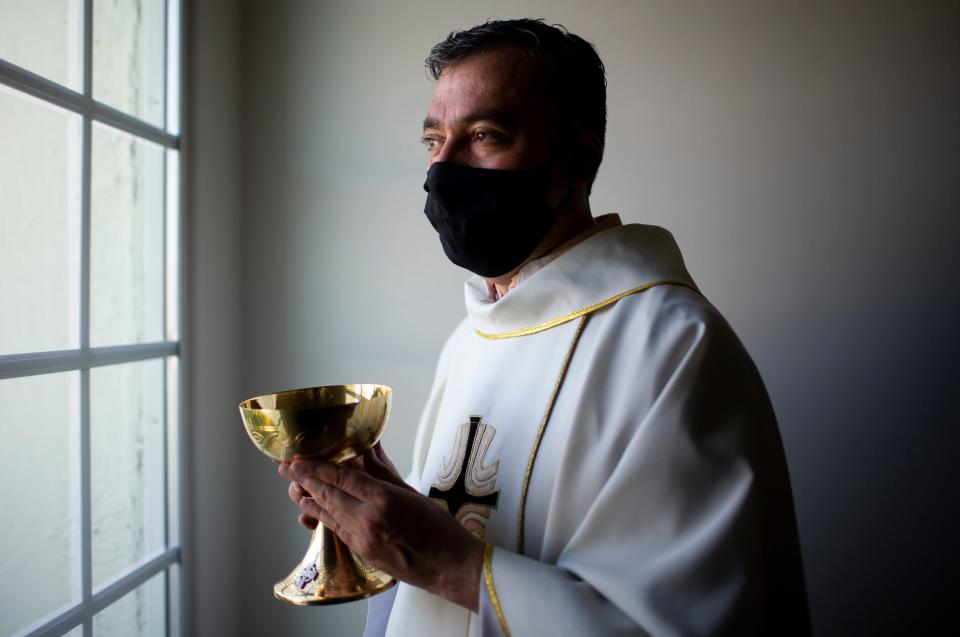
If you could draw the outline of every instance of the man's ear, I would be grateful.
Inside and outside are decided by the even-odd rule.
[[[573,161],[573,171],[577,177],[591,183],[594,179],[601,163],[604,150],[604,145],[596,135],[584,129],[579,129],[577,133]]]

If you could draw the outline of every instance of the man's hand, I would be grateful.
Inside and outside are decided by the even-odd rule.
[[[383,449],[378,441],[366,454],[352,458],[347,464],[365,472],[374,477],[414,491],[403,479],[393,463]],[[287,492],[293,502],[299,504],[303,498],[313,498],[297,481],[291,481]],[[315,529],[318,524],[317,518],[302,512],[297,520],[309,530]],[[282,476],[288,477],[281,467],[280,472]],[[301,459],[295,456],[294,461]]]
[[[478,611],[479,583],[482,568],[484,544],[460,525],[447,511],[403,482],[378,443],[372,450],[350,462],[338,465],[320,461],[298,460],[280,465],[280,475],[293,481],[288,493],[304,512],[299,521],[312,529],[318,520],[335,533],[352,549],[372,564],[398,579],[441,596],[474,612]]]

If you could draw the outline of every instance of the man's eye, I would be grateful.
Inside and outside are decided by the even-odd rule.
[[[492,131],[481,130],[474,133],[474,140],[481,143],[495,143],[502,140],[502,135]]]
[[[432,137],[422,137],[420,141],[427,149],[429,151],[436,150],[440,145],[440,140]]]

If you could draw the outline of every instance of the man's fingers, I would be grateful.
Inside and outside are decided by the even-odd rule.
[[[358,458],[361,462],[361,468],[368,474],[376,478],[399,486],[397,476],[393,474],[388,466],[383,464],[371,451]]]
[[[278,468],[278,472],[280,476],[284,478],[289,480],[293,480],[293,475],[290,462],[284,462],[279,464]]]
[[[288,489],[288,495],[293,502],[299,504],[300,500],[304,497],[310,495],[303,489],[299,483],[295,482],[290,482]]]
[[[301,485],[307,492],[307,496],[299,501],[302,508],[303,502],[312,499],[322,508],[328,511],[341,512],[346,516],[353,517],[360,515],[362,506],[361,501],[355,498],[348,493],[339,489],[332,485],[312,477],[301,477]]]
[[[305,513],[301,517],[308,516],[322,524],[328,529],[332,531],[349,544],[351,544],[344,535],[350,536],[340,523],[331,513],[320,506],[313,499],[305,498],[301,502],[301,507]]]
[[[325,523],[326,526],[332,530],[335,522],[330,514],[316,503],[316,501],[310,498],[305,498],[301,501],[300,505],[305,515]]]
[[[356,500],[365,501],[369,499],[376,486],[374,478],[349,466],[339,465],[321,461],[298,461],[290,465],[293,477],[316,498],[317,495],[310,486],[308,480],[314,480],[330,485],[337,491],[347,494]]]
[[[380,442],[378,441],[372,449],[372,451],[377,460],[396,476],[400,478],[400,473],[387,455]]]
[[[294,503],[301,505],[305,500],[312,499],[308,493],[297,483],[291,481],[288,491],[288,495]],[[301,514],[298,519],[300,524],[311,530],[315,529],[318,523],[317,519],[306,514]]]
[[[377,478],[399,487],[414,491],[413,487],[406,483],[392,462],[386,454],[379,442],[373,447],[360,457],[363,462],[363,470]]]

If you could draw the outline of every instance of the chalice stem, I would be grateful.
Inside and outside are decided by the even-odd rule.
[[[329,604],[354,600],[373,595],[390,588],[395,582],[392,577],[369,564],[353,551],[332,531],[319,523],[313,532],[310,545],[303,560],[285,579],[277,583],[274,588],[275,596],[280,600],[299,605]]]

